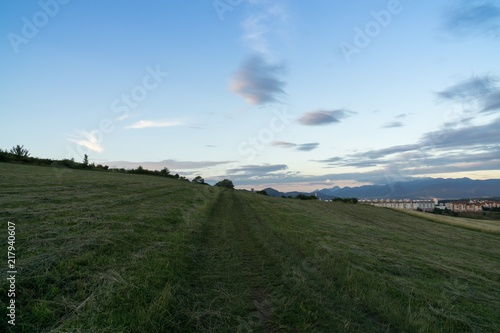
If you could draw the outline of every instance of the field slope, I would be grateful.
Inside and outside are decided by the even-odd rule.
[[[0,200],[1,252],[7,254],[7,220],[16,223],[17,278],[16,283],[16,327],[9,326],[5,315],[9,284],[2,278],[0,289],[3,311],[0,328],[3,332],[323,332],[500,332],[500,235],[436,221],[391,210],[361,205],[304,201],[267,197],[246,192],[225,190],[167,178],[106,172],[68,170],[63,173],[56,169],[0,163]]]

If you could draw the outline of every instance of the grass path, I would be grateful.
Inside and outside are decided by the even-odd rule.
[[[249,223],[255,220],[256,216],[233,191],[223,191],[207,213],[207,218],[198,237],[198,244],[199,250],[194,258],[193,277],[190,292],[191,303],[195,306],[191,317],[196,319],[196,323],[193,328],[198,332],[279,332],[271,325],[270,318],[272,314],[269,286],[273,278],[268,272],[277,271],[276,267],[268,268],[272,265],[272,256],[265,252],[259,240],[249,227]]]

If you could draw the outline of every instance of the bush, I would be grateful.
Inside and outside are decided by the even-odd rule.
[[[358,203],[358,199],[356,198],[336,198],[331,201],[335,202],[339,202],[348,203],[356,204]]]
[[[217,186],[222,187],[230,189],[234,189],[234,185],[232,181],[228,179],[224,179],[224,180],[218,182],[214,185]]]
[[[294,198],[302,200],[315,200],[319,199],[317,197],[313,195],[308,195],[310,196],[303,194],[299,194]]]
[[[194,183],[201,184],[205,184],[205,183],[204,179],[200,176],[196,176],[192,181]]]

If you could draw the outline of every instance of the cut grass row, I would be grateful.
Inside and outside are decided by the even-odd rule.
[[[500,248],[498,235],[435,222],[400,212],[368,206],[271,198],[244,192],[223,190],[164,178],[85,171],[71,171],[58,178],[50,168],[0,164],[0,220],[3,227],[9,219],[17,225],[18,285],[18,323],[15,330],[0,320],[0,331],[25,332],[400,332],[497,332],[500,326]],[[2,302],[6,301],[6,283],[2,282],[0,291]],[[0,247],[5,252],[6,241]]]
[[[395,211],[399,211],[403,213],[407,214],[411,216],[415,216],[429,221],[446,224],[467,229],[489,233],[494,234],[500,234],[500,220],[487,220],[448,216],[432,214],[422,212],[406,210],[400,210],[394,209]]]

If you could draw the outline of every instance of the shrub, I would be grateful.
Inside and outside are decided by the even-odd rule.
[[[232,181],[228,179],[224,179],[224,180],[218,182],[214,185],[217,186],[222,187],[230,189],[234,189],[234,185]]]

